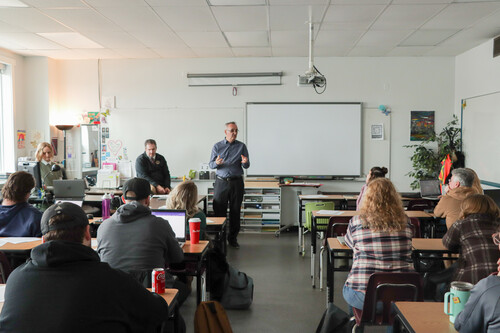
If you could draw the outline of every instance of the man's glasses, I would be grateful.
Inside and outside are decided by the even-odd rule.
[[[227,130],[228,132],[233,133],[237,133],[240,131],[237,129],[230,129],[232,130]]]
[[[492,238],[495,245],[500,245],[500,233],[496,233],[492,235]]]

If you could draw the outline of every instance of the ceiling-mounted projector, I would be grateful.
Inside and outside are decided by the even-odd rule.
[[[306,74],[304,75],[299,75],[298,78],[298,86],[303,87],[311,86],[311,85],[319,87],[322,87],[326,82],[326,81],[325,77],[319,74]]]
[[[313,34],[314,30],[314,26],[311,18],[309,25],[309,70],[303,75],[298,75],[298,83],[297,83],[299,87],[305,87],[312,86],[318,95],[322,93],[326,90],[326,78],[314,65],[314,53],[313,55],[314,38]],[[320,88],[320,90],[317,89]]]

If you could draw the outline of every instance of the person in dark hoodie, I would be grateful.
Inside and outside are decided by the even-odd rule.
[[[2,189],[3,202],[0,206],[0,237],[41,237],[40,222],[43,213],[28,203],[28,201],[31,191],[35,186],[35,181],[32,175],[23,171],[19,171],[10,175]]]
[[[5,292],[5,300],[0,317],[0,332],[30,333],[35,332],[51,332],[56,333],[77,332],[156,332],[168,316],[168,305],[162,297],[147,290],[126,273],[113,269],[107,264],[100,261],[98,255],[91,247],[91,239],[87,217],[81,208],[71,203],[56,203],[44,212],[41,223],[43,243],[32,250],[29,260],[12,272],[8,279]]]
[[[156,268],[166,268],[169,264],[182,262],[184,258],[183,252],[168,221],[153,215],[148,207],[150,202],[150,186],[148,180],[141,178],[131,178],[123,185],[123,198],[125,205],[120,206],[113,216],[103,222],[99,228],[97,233],[98,247],[97,251],[102,261],[106,262],[112,267],[132,274],[137,277],[137,272],[146,272]],[[174,288],[179,290],[178,298],[179,304],[182,304],[189,294],[186,284],[174,279],[174,277],[166,272],[165,276],[167,288]],[[145,274],[146,279],[151,282],[151,275]]]

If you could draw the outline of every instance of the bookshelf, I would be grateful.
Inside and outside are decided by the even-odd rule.
[[[276,182],[247,182],[245,184],[245,192],[241,209],[241,232],[275,232],[279,230],[281,218],[281,189]],[[209,215],[213,214],[213,195],[214,191],[213,187],[208,187],[208,211]]]

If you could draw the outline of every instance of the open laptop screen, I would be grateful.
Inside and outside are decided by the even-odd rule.
[[[185,232],[186,234],[186,211],[184,210],[155,209],[153,209],[152,212],[153,215],[160,217],[168,221],[174,232],[178,241],[184,242],[186,237]]]
[[[440,181],[436,179],[436,180],[420,180],[421,197],[437,197],[441,195],[441,192]]]

